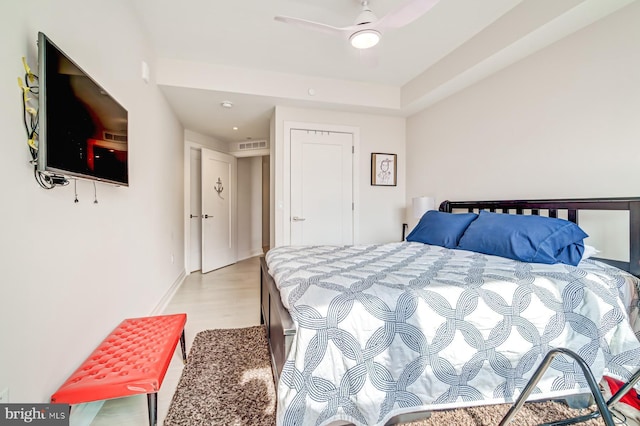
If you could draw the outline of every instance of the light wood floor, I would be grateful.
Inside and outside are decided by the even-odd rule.
[[[254,257],[224,268],[204,274],[196,272],[189,275],[165,309],[165,314],[187,312],[185,332],[188,352],[197,333],[204,330],[219,328],[236,328],[260,325],[260,274],[259,257]],[[148,426],[147,400],[145,394],[106,401],[91,426]],[[158,425],[162,425],[183,368],[179,347],[174,355],[158,395]]]

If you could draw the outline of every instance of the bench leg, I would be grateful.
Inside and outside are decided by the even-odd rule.
[[[183,363],[186,364],[187,360],[186,348],[185,333],[183,329],[180,339],[180,344],[182,353]]]
[[[151,393],[147,394],[148,404],[149,426],[157,426],[157,392],[155,393]]]

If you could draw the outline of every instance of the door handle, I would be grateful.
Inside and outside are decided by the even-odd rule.
[[[196,215],[190,214],[190,218],[198,218],[199,216],[200,215]]]
[[[307,219],[305,218],[300,217],[296,216],[293,216],[292,219],[294,221],[304,221]]]
[[[213,215],[204,214],[203,217],[203,218],[207,219],[208,218],[213,218]]]

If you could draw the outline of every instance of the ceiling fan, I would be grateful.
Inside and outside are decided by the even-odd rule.
[[[362,9],[355,21],[354,25],[343,27],[335,27],[330,25],[298,18],[285,16],[275,16],[275,20],[286,23],[297,25],[306,28],[332,35],[336,35],[348,38],[352,46],[359,49],[366,49],[375,46],[379,41],[384,31],[388,29],[400,28],[414,21],[432,8],[440,0],[410,0],[390,12],[381,18],[378,19],[369,6],[369,0],[361,0]]]

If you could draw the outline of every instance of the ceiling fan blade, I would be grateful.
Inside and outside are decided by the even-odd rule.
[[[349,28],[340,28],[329,25],[316,22],[293,17],[283,16],[276,16],[273,18],[277,21],[286,23],[296,25],[300,27],[313,30],[327,34],[331,35],[348,36]]]
[[[423,15],[439,2],[439,0],[410,0],[394,10],[393,10],[378,20],[374,25],[377,29],[394,28],[399,28],[409,24]]]

